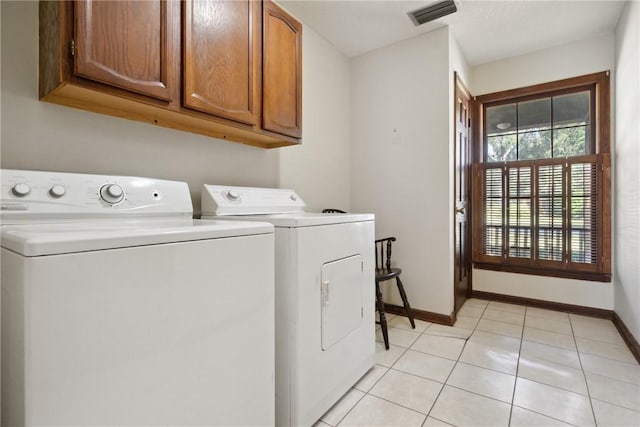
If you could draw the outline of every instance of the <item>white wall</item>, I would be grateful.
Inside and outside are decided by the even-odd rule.
[[[452,252],[450,230],[446,225],[450,220],[450,142],[449,137],[450,119],[447,107],[450,99],[448,28],[438,30],[367,53],[352,60],[352,150],[351,157],[352,179],[352,210],[376,213],[376,237],[396,236],[398,240],[394,248],[394,259],[403,270],[402,278],[413,308],[449,315],[453,308],[453,287],[451,263]],[[398,303],[397,296],[391,301]]]
[[[469,88],[471,74],[471,70],[465,58],[453,33],[450,28],[449,33],[449,63],[451,70],[451,76],[450,78],[453,83],[452,90],[455,88],[455,81],[453,81],[453,71],[457,72],[459,76],[467,88]],[[453,94],[451,97],[451,105],[454,106]]]
[[[186,181],[190,187],[196,212],[200,209],[200,187],[204,183],[256,186],[277,186],[280,181],[286,186],[298,189],[304,199],[313,206],[340,204],[349,197],[344,173],[326,177],[336,164],[346,168],[349,147],[350,131],[341,120],[336,127],[336,116],[341,115],[346,104],[343,87],[350,77],[339,54],[306,27],[303,34],[303,58],[305,62],[303,72],[303,146],[266,150],[132,121],[106,116],[38,101],[38,1],[2,1],[1,100],[1,167],[92,173],[137,175]],[[341,157],[341,163],[335,161],[330,154],[316,155],[325,139],[332,152]],[[326,63],[332,75],[327,78],[317,66]]]
[[[491,271],[492,270],[473,269],[473,290],[523,297],[568,304],[612,310],[613,306],[613,292],[611,283],[607,283],[557,278],[550,278],[541,276]]]
[[[478,95],[500,91],[614,69],[614,36],[610,34],[584,40],[515,57],[476,66],[471,71],[471,91],[473,95]],[[613,284],[516,274],[473,269],[473,290],[491,292],[605,309],[613,310]]]
[[[639,172],[640,156],[640,2],[627,2],[617,27],[615,37],[616,50],[615,55],[616,82],[615,87],[616,96],[615,105],[615,179],[614,204],[615,226],[614,230],[615,266],[614,309],[636,338],[640,341],[640,176]]]
[[[474,96],[563,79],[612,69],[614,65],[614,45],[613,34],[606,34],[551,48],[537,51],[531,53],[479,65],[471,69],[471,89]]]
[[[351,95],[350,60],[306,25],[303,30],[303,145],[280,150],[279,185],[285,188],[294,188],[307,203],[307,209],[317,211],[330,207],[350,211],[351,154],[350,143],[351,116],[350,101]]]

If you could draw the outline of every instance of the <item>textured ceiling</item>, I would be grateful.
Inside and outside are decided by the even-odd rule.
[[[472,66],[569,42],[613,31],[624,5],[624,1],[540,1],[518,0],[502,1],[460,0],[457,13],[415,28],[406,13],[433,3],[435,1],[375,0],[278,0],[281,4],[303,22],[332,43],[338,50],[351,57],[448,25],[468,62]]]

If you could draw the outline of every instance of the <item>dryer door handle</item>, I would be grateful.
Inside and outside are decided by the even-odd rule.
[[[322,281],[321,284],[321,293],[322,305],[329,305],[330,299],[330,291],[329,289],[330,281]]]

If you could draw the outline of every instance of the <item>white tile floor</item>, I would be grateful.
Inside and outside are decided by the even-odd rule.
[[[380,330],[377,331],[376,364],[315,426],[554,426],[640,426],[640,368],[611,321],[516,305],[471,299],[459,311],[456,325],[449,327],[416,320],[416,329],[411,329],[407,318],[389,315],[390,351],[385,351]]]

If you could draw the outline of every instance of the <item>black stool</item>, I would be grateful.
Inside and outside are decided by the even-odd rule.
[[[396,241],[395,236],[386,238],[375,240],[376,250],[376,268],[375,275],[376,307],[379,314],[379,323],[381,326],[385,347],[388,351],[389,347],[389,343],[387,323],[384,307],[384,303],[379,283],[395,279],[398,290],[404,306],[405,313],[408,318],[413,329],[415,329],[415,324],[405,290],[400,277],[402,270],[399,268],[392,268],[391,264],[392,242]]]

